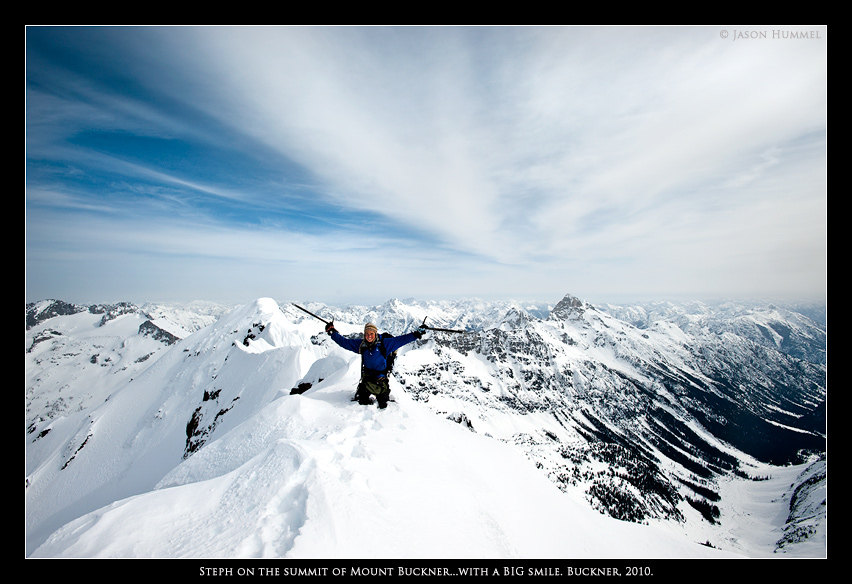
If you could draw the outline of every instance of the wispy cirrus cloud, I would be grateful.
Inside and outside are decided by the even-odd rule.
[[[814,293],[824,288],[825,191],[826,53],[824,42],[743,44],[723,40],[716,28],[575,27],[152,27],[143,29],[56,30],[74,49],[58,58],[48,30],[38,29],[29,91],[35,106],[27,112],[32,157],[51,167],[79,164],[93,184],[115,182],[115,176],[165,189],[188,222],[196,213],[195,233],[243,233],[246,258],[265,258],[264,241],[284,251],[281,234],[326,250],[311,260],[339,272],[344,264],[355,288],[370,286],[370,271],[415,295],[427,284],[450,295],[477,294],[477,288],[516,290],[527,281],[531,297],[557,293],[737,293],[802,290],[801,281],[811,281]],[[65,182],[57,173],[30,172],[33,193],[46,181],[98,199],[110,189]],[[810,254],[797,261],[791,255],[789,241]],[[120,139],[127,135],[157,137],[146,144]],[[151,202],[122,191],[132,206]],[[190,248],[189,242],[172,237],[173,250]],[[407,253],[408,264],[387,249]],[[139,247],[151,245],[139,231]],[[303,247],[289,257],[308,257]]]

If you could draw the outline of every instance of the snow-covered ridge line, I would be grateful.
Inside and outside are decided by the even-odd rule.
[[[446,551],[436,541],[414,550],[401,543],[417,538],[383,510],[391,508],[430,533],[422,516],[412,516],[409,485],[422,480],[422,497],[449,489],[460,493],[455,512],[471,523],[454,527],[470,540],[465,557],[523,557],[533,551],[518,539],[552,513],[528,501],[510,513],[531,515],[520,521],[467,498],[471,489],[503,492],[491,481],[513,481],[496,470],[504,456],[521,456],[522,466],[555,491],[568,507],[566,521],[577,522],[587,509],[602,524],[593,527],[624,541],[628,553],[639,557],[700,556],[717,553],[695,540],[740,554],[760,556],[777,548],[787,555],[824,548],[824,504],[797,504],[787,524],[798,524],[796,543],[774,546],[730,541],[731,513],[741,501],[726,484],[752,484],[740,476],[789,478],[715,434],[710,421],[737,413],[705,398],[724,395],[736,387],[727,376],[744,348],[760,365],[738,373],[738,384],[765,388],[750,395],[752,418],[802,438],[822,436],[812,422],[825,398],[824,365],[804,361],[779,351],[724,330],[722,345],[663,321],[642,329],[569,296],[545,314],[528,312],[523,306],[489,303],[459,305],[391,300],[380,307],[336,308],[300,302],[324,317],[333,315],[342,332],[357,333],[367,319],[398,335],[427,318],[434,326],[467,327],[470,335],[432,335],[401,353],[392,386],[397,401],[387,417],[348,401],[360,371],[357,357],[330,344],[321,323],[286,303],[264,299],[230,310],[171,345],[138,333],[147,316],[165,319],[183,309],[127,311],[106,322],[88,310],[59,315],[27,330],[27,549],[41,555],[125,556],[130,555],[281,557],[359,557],[355,520],[378,522],[376,537],[395,537],[386,557],[433,557]],[[120,526],[128,513],[172,531],[176,545],[166,550],[153,537],[133,546]],[[643,547],[605,515],[643,521],[658,544],[659,530],[675,539],[672,551]],[[606,552],[569,539],[558,546],[542,544],[555,555],[599,557]],[[195,491],[203,485],[214,487],[213,501],[226,509],[219,518],[206,518]],[[806,372],[814,386],[779,395],[773,386]],[[333,502],[353,498],[369,501],[370,519]],[[490,453],[474,477],[464,461]],[[353,542],[332,537],[328,529],[353,530]],[[189,505],[184,526],[167,509]],[[439,485],[413,469],[417,461],[441,480]],[[429,514],[441,516],[442,510],[426,505]],[[321,552],[321,537],[334,541]]]

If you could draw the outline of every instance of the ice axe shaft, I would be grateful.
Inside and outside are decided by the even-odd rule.
[[[332,321],[328,321],[322,318],[302,307],[294,303],[293,304],[293,305],[303,311],[317,319],[328,325],[328,324],[332,324],[333,320]]]
[[[463,334],[467,332],[464,330],[457,330],[442,328],[432,327],[425,324],[428,317],[425,317],[421,327],[428,330],[446,332]]]

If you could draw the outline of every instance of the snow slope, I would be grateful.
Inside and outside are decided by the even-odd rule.
[[[724,557],[722,553],[655,529],[606,518],[569,500],[505,444],[468,432],[458,425],[430,414],[401,394],[387,411],[354,405],[349,399],[353,374],[339,381],[324,384],[305,395],[281,396],[260,412],[168,473],[154,490],[119,501],[69,523],[50,537],[32,557],[401,558]]]
[[[317,323],[287,319],[274,301],[265,298],[231,312],[162,353],[153,364],[109,393],[104,402],[35,423],[39,439],[27,435],[26,494],[27,556],[35,558],[657,558],[708,558],[733,557],[661,528],[612,520],[565,495],[509,444],[477,434],[431,412],[396,387],[396,402],[382,411],[349,401],[359,374],[358,357],[316,337]],[[289,389],[308,377],[317,382],[306,394],[290,396]]]

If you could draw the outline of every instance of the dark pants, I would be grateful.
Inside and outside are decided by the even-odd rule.
[[[375,380],[362,379],[358,387],[356,394],[359,404],[363,405],[367,405],[371,404],[371,396],[375,395],[380,408],[386,407],[390,394],[388,379],[385,377],[381,377]]]

